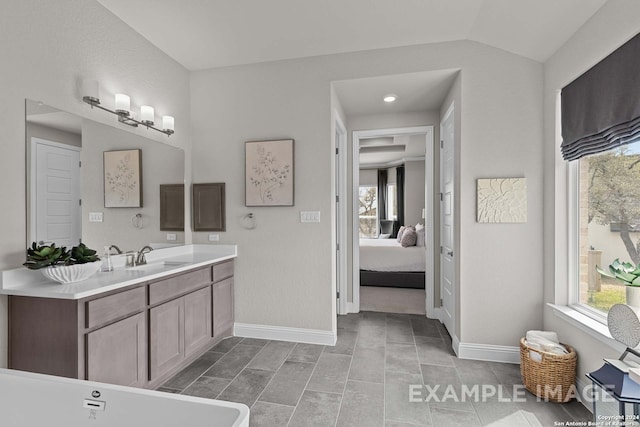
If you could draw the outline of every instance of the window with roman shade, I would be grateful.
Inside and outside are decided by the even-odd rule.
[[[588,155],[599,153],[633,142],[640,139],[640,34],[638,34],[568,85],[562,89],[561,97],[562,129],[563,142],[561,148],[564,160],[575,160]]]

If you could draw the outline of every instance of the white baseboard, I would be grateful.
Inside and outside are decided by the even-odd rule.
[[[347,313],[357,313],[356,309],[355,311],[355,306],[353,302],[347,302]]]
[[[576,386],[578,391],[581,392],[586,389],[592,385],[590,381],[587,381],[577,376],[576,381]],[[598,405],[606,405],[606,410],[602,413],[612,414],[616,414],[618,410],[618,406],[616,403],[602,402]],[[582,403],[585,408],[591,412],[593,412],[593,402],[588,402],[580,398],[580,403]],[[600,409],[597,411],[600,412]]]
[[[454,351],[455,355],[459,357],[459,352],[460,342],[457,336],[455,334],[451,336],[452,340],[452,347]]]
[[[249,338],[254,338],[295,342],[324,345],[335,345],[337,338],[337,334],[331,331],[297,328],[273,326],[253,324],[234,323],[234,336]]]
[[[430,310],[431,312],[431,317],[429,312],[428,314],[427,312],[427,317],[431,319],[435,319],[440,321],[441,323],[442,321],[442,308],[440,307],[435,307]]]
[[[457,347],[456,353],[460,359],[467,359],[488,361],[519,364],[520,362],[520,351],[519,347],[511,346],[490,345],[459,342],[456,337],[454,344],[454,351]]]

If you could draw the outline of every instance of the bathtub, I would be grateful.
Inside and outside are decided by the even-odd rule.
[[[247,405],[120,386],[5,369],[0,369],[0,425],[4,427],[40,426],[61,427],[105,426],[116,427],[206,427],[249,427],[249,410]]]

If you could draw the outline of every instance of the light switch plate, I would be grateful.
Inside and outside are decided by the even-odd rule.
[[[209,234],[208,239],[210,241],[219,241],[219,235],[217,234]]]
[[[173,241],[177,240],[177,235],[174,233],[167,233],[166,238],[169,241]]]
[[[90,212],[89,215],[89,222],[103,222],[103,213],[101,212]]]
[[[301,211],[300,214],[300,221],[303,223],[307,223],[311,222],[318,223],[320,222],[320,211]]]

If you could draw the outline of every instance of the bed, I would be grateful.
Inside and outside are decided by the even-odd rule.
[[[359,253],[360,257],[360,286],[375,286],[405,288],[424,289],[425,285],[426,252],[424,246],[417,246],[403,247],[394,239],[360,239]]]

